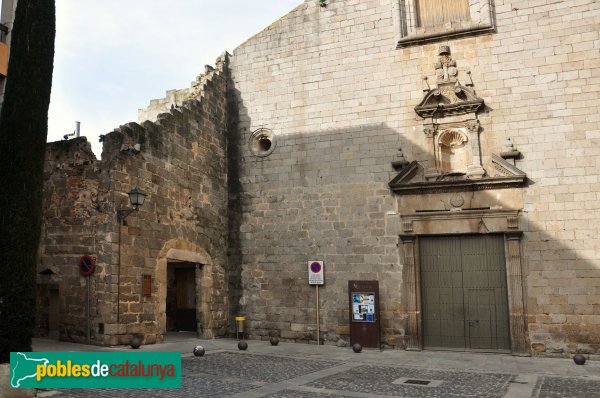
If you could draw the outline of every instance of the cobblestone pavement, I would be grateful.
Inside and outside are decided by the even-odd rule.
[[[495,354],[427,352],[412,353],[396,350],[365,350],[360,354],[353,354],[349,348],[323,347],[287,343],[273,348],[268,343],[251,341],[249,351],[239,351],[232,346],[233,341],[203,342],[204,347],[212,346],[203,357],[194,357],[189,350],[182,353],[182,388],[157,390],[123,389],[70,389],[40,392],[39,397],[73,398],[88,397],[101,398],[158,397],[305,398],[346,398],[435,397],[580,398],[600,397],[600,365],[590,360],[585,366],[576,366],[568,359],[522,358]],[[193,341],[177,347],[146,346],[148,351],[178,351],[193,346]]]
[[[415,368],[372,366],[359,366],[346,372],[320,379],[308,385],[312,387],[332,389],[381,395],[407,397],[459,397],[472,396],[492,398],[503,398],[508,391],[509,383],[517,376],[508,374],[495,374],[432,370]]]
[[[600,382],[597,380],[592,380],[581,378],[573,381],[573,378],[555,377],[540,377],[537,382],[532,397],[535,398],[549,398],[570,397],[577,398],[600,397]]]

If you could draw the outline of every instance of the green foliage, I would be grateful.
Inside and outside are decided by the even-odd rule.
[[[319,0],[319,3],[320,7],[326,7],[327,5],[327,1],[325,0]]]
[[[54,51],[55,25],[55,0],[19,0],[15,15],[4,101],[0,115],[0,184],[2,191],[0,198],[0,306],[0,362],[9,362],[9,351],[30,351],[35,322],[36,266],[41,227],[42,194],[43,188],[43,167],[48,126],[47,119],[52,79]]]

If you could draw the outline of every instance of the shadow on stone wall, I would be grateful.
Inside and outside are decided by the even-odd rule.
[[[351,128],[296,134],[277,134],[275,150],[267,157],[255,157],[245,145],[250,131],[242,131],[240,143],[241,162],[239,207],[242,218],[234,245],[238,248],[243,294],[240,303],[249,320],[250,334],[261,339],[274,334],[289,340],[316,340],[315,297],[314,287],[308,286],[306,265],[308,260],[324,260],[326,285],[321,291],[321,338],[332,343],[343,337],[348,324],[347,279],[376,279],[380,281],[383,343],[402,347],[407,323],[402,290],[403,256],[398,245],[400,230],[398,214],[412,213],[418,210],[448,210],[437,206],[431,208],[425,194],[421,207],[417,204],[409,208],[402,207],[402,199],[392,194],[387,184],[396,174],[389,163],[395,160],[398,147],[417,159],[427,158],[426,152],[405,136],[381,123]],[[548,231],[550,221],[538,218],[528,203],[520,209],[519,224],[524,234],[521,243],[524,294],[528,344],[534,353],[559,354],[570,352],[599,353],[600,343],[597,328],[600,321],[600,266],[594,256],[598,249],[584,250],[578,242],[579,236],[597,247],[597,231],[592,228],[586,231],[563,228]],[[501,194],[482,191],[478,200],[491,208],[509,209],[515,201],[503,202]],[[530,180],[528,186],[515,190],[519,202],[532,193],[535,182]]]

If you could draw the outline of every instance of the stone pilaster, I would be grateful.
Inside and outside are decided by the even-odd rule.
[[[437,162],[436,156],[436,152],[435,139],[436,131],[433,126],[427,126],[423,130],[426,138],[427,152],[431,155],[430,160],[430,164],[425,170],[424,176],[428,180],[436,180],[440,174]]]
[[[421,318],[419,296],[419,285],[417,269],[415,259],[415,236],[409,235],[407,236],[401,236],[404,252],[405,285],[406,299],[405,307],[408,321],[406,333],[406,350],[421,350],[420,337],[420,332]]]
[[[514,233],[506,233],[506,265],[508,286],[509,316],[511,340],[511,347],[513,355],[528,355],[526,339],[525,316],[523,294],[523,280],[521,264],[520,241],[522,234],[519,230]]]

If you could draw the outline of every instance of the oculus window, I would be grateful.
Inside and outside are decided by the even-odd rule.
[[[276,143],[275,139],[275,135],[271,129],[265,128],[260,128],[251,134],[248,144],[249,148],[253,155],[260,157],[265,157],[269,155],[274,151]]]

